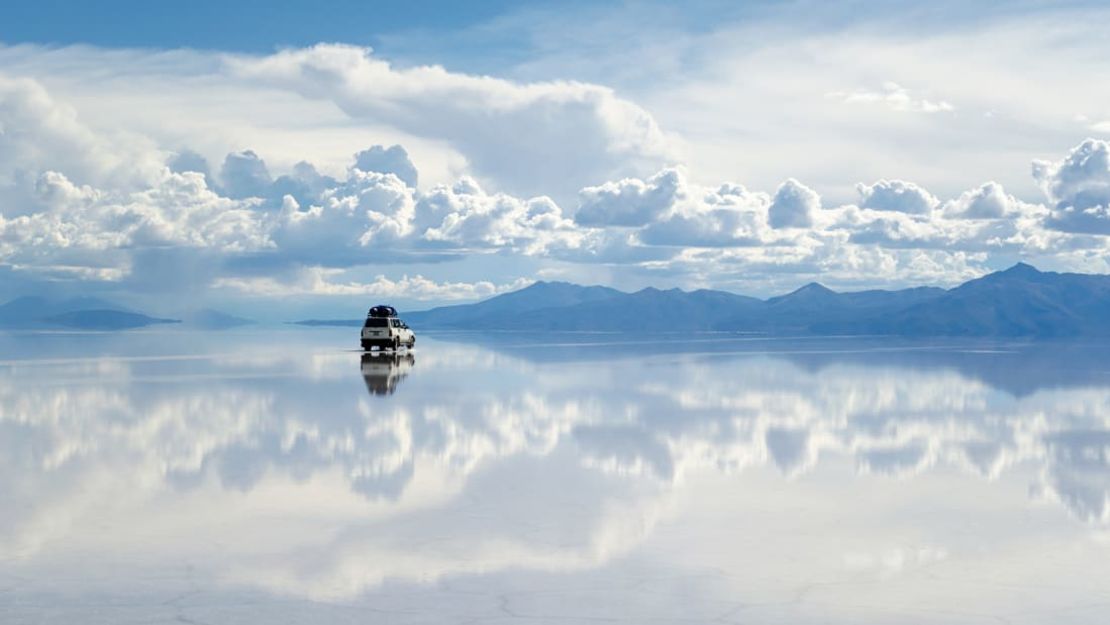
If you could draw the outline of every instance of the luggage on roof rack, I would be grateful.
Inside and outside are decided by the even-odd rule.
[[[368,316],[377,318],[394,317],[398,316],[395,307],[384,305],[378,305],[370,308],[368,312]]]

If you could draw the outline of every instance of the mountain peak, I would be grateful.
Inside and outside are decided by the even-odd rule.
[[[818,295],[835,294],[835,292],[821,284],[817,282],[811,282],[789,293],[787,296],[803,295],[810,296]]]
[[[581,290],[588,288],[580,285],[562,281],[546,281],[540,280],[534,282],[523,288],[504,294],[509,295],[516,293],[538,293],[557,292]]]
[[[1015,275],[1038,275],[1043,273],[1031,265],[1023,262],[1018,262],[1001,273]]]
[[[989,274],[984,278],[992,278],[990,277],[1009,279],[1037,280],[1047,275],[1030,265],[1023,262],[1019,262],[1006,269]]]
[[[826,301],[830,297],[837,295],[834,291],[816,282],[811,282],[791,292],[781,296],[771,298],[766,301],[769,303],[774,303],[809,304]]]

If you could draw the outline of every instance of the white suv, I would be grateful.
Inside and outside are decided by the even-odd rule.
[[[401,320],[394,316],[388,317],[368,316],[361,331],[361,344],[363,349],[368,351],[374,348],[398,350],[403,346],[411,349],[415,344],[415,336],[412,330]]]

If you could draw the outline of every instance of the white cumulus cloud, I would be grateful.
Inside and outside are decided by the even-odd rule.
[[[1033,165],[1033,176],[1053,206],[1053,212],[1048,221],[1050,226],[1065,231],[1085,233],[1110,234],[1110,142],[1094,139],[1087,139],[1070,151],[1064,159],[1055,162],[1035,161]]]
[[[860,207],[881,211],[892,211],[913,214],[926,214],[933,210],[939,202],[936,197],[923,188],[913,183],[899,180],[881,180],[871,185],[858,184],[856,188],[860,196]]]
[[[575,215],[575,222],[587,226],[642,226],[656,220],[671,210],[676,203],[686,198],[687,194],[685,175],[678,169],[668,167],[646,180],[629,178],[584,188],[579,193],[579,207]]]
[[[322,44],[308,48],[287,50],[265,57],[231,56],[226,61],[236,76],[295,91],[307,97],[332,100],[352,118],[391,125],[407,133],[446,142],[462,154],[477,175],[496,182],[502,190],[530,195],[568,193],[593,181],[651,170],[672,157],[672,145],[648,112],[603,86],[574,82],[540,82],[523,84],[496,78],[455,73],[438,66],[398,68],[372,54],[369,49],[343,45]]]
[[[788,179],[777,189],[769,209],[769,223],[774,228],[806,228],[812,225],[815,213],[820,210],[821,206],[820,196],[814,191],[794,179]]]

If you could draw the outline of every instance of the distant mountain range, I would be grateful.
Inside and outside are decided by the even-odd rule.
[[[787,294],[765,300],[714,290],[645,289],[631,293],[600,286],[582,286],[561,282],[542,282],[480,302],[405,313],[402,317],[417,330],[633,332],[663,332],[670,333],[720,331],[773,336],[829,336],[856,335],[920,337],[1110,337],[1110,275],[1043,272],[1021,263],[947,290],[933,287],[839,293],[814,282]],[[0,328],[73,328],[93,330],[118,330],[170,323],[208,329],[235,327],[252,321],[210,309],[184,313],[182,320],[157,318],[94,298],[55,300],[39,297],[22,297],[0,306]],[[363,318],[298,321],[302,325],[362,325]]]
[[[219,329],[248,324],[254,322],[218,311],[205,309],[190,312],[181,319],[167,319],[150,316],[98,298],[86,298],[54,299],[36,296],[16,298],[0,306],[0,329],[29,329],[62,328],[89,330],[122,330],[138,328],[159,324],[174,324],[183,323],[188,327],[203,329]]]
[[[1110,276],[1045,272],[1023,263],[947,290],[930,287],[838,293],[814,282],[787,294],[765,300],[714,290],[644,289],[631,294],[600,286],[581,286],[559,282],[537,282],[529,287],[473,304],[444,307],[403,314],[404,320],[416,329],[466,330],[652,332],[724,331],[783,336],[856,335],[1016,337],[1110,336]],[[360,325],[362,319],[298,322],[313,325]]]

